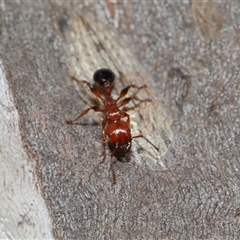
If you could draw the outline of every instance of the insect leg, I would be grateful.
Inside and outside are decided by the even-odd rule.
[[[112,172],[112,178],[113,184],[116,184],[117,181],[115,167],[114,168],[115,161],[113,159],[114,154],[115,156],[116,148],[112,151],[111,156],[111,161],[110,168]]]
[[[100,107],[96,106],[91,106],[93,107],[90,107],[84,110],[78,117],[73,120],[66,120],[65,123],[68,124],[73,124],[75,122],[81,117],[85,115],[90,111],[88,110],[92,110],[91,109],[97,112],[103,112],[103,111]]]
[[[115,101],[117,101],[122,98],[127,94],[129,89],[131,88],[135,88],[139,90],[140,90],[147,87],[147,85],[144,85],[139,87],[134,84],[130,84],[132,85],[129,85],[121,91],[117,100]]]
[[[83,80],[79,80],[73,76],[71,76],[72,80],[73,80],[79,83],[83,84],[87,84],[91,92],[96,96],[102,100],[101,94],[97,87],[98,86],[93,85],[87,81]]]
[[[113,184],[116,184],[117,181],[116,177],[116,173],[114,165],[114,162],[112,162],[110,167],[112,171]]]
[[[148,143],[152,145],[153,148],[157,151],[159,151],[159,148],[155,145],[149,140],[144,136],[142,134],[132,137],[132,139],[135,138],[144,138]]]
[[[102,132],[103,146],[103,152],[101,156],[103,156],[103,162],[106,154],[106,149],[107,135],[105,131],[105,128],[107,121],[105,118],[102,122]]]
[[[127,104],[132,100],[136,100],[140,102],[149,102],[153,101],[149,98],[141,100],[142,99],[140,99],[136,96],[131,96],[133,97],[129,97],[124,99],[123,100],[118,107],[121,107]]]

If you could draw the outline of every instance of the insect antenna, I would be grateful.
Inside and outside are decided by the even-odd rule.
[[[132,139],[135,138],[144,138],[158,153],[159,149],[156,145],[155,145],[143,135],[142,134],[132,137]]]

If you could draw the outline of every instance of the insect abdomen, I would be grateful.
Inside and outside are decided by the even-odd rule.
[[[119,121],[119,122],[109,124],[106,129],[107,134],[109,135],[109,139],[112,144],[121,146],[127,144],[131,141],[131,134],[130,129],[127,123],[123,121]]]

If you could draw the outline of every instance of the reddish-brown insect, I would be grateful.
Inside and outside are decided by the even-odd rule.
[[[129,114],[119,108],[128,104],[131,100],[135,100],[141,102],[149,102],[152,100],[148,98],[142,100],[134,95],[130,97],[124,98],[127,94],[129,89],[132,88],[139,90],[146,88],[146,84],[139,87],[134,84],[129,85],[122,90],[119,95],[118,99],[113,99],[111,94],[112,90],[112,87],[115,77],[114,73],[108,69],[99,69],[94,73],[93,77],[95,84],[92,84],[87,81],[83,80],[81,81],[72,76],[73,81],[74,80],[81,83],[87,84],[91,92],[102,101],[104,107],[96,106],[92,106],[84,110],[78,117],[73,120],[66,120],[66,124],[72,124],[78,120],[81,117],[87,114],[91,109],[97,112],[101,112],[104,114],[104,118],[102,122],[103,151],[102,156],[105,157],[106,153],[106,144],[108,139],[111,152],[111,160],[115,156],[119,160],[123,159],[130,152],[131,146],[131,142],[133,138],[144,138],[154,148],[158,151],[158,148],[150,141],[146,137],[141,134],[136,136],[131,136],[130,122],[130,118]],[[113,183],[116,184],[116,176],[115,171],[113,166],[113,162],[111,162],[111,167],[113,175]],[[123,97],[124,99],[120,101]]]

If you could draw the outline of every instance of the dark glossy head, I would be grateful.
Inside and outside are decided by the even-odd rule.
[[[113,153],[114,150],[114,155],[117,159],[118,161],[127,162],[129,161],[129,155],[131,148],[131,141],[130,141],[126,144],[121,146],[117,146],[110,143],[109,144],[110,149]]]
[[[109,83],[111,85],[113,82],[115,78],[115,74],[109,69],[105,69],[103,68],[98,70],[94,73],[93,78],[96,84],[100,86],[104,86],[105,83]]]

